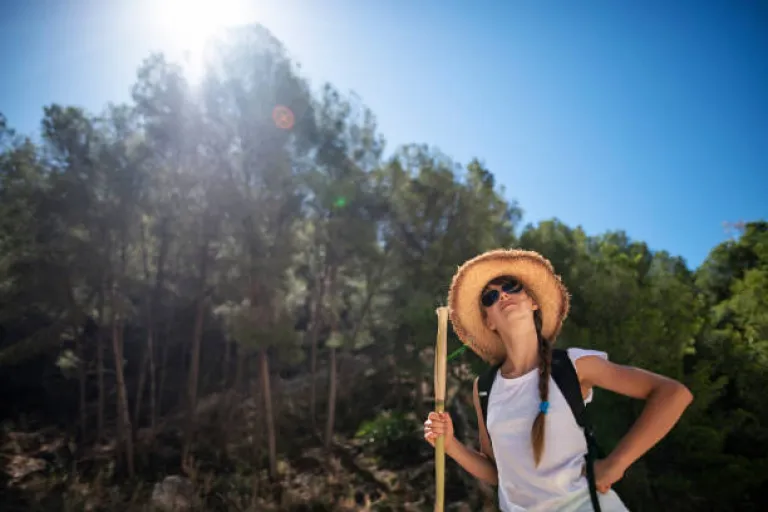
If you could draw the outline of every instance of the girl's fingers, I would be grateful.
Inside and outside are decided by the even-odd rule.
[[[434,421],[432,422],[439,421],[445,423],[452,422],[449,414],[445,412],[439,413],[433,411],[428,414],[428,421]]]
[[[445,437],[453,435],[453,429],[450,415],[444,412],[440,413],[433,411],[428,414],[428,418],[424,423],[424,438],[433,448],[438,437],[445,436]]]
[[[447,435],[450,430],[452,433],[452,425],[449,424],[451,418],[445,413],[437,413],[433,411],[429,413],[428,418],[424,423],[424,437],[430,444],[434,444],[435,439],[442,435]]]

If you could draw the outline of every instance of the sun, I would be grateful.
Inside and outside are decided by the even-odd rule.
[[[161,0],[156,6],[158,16],[174,53],[180,54],[188,78],[193,82],[199,81],[204,71],[204,63],[203,54],[206,43],[217,32],[227,27],[256,22],[252,6],[256,2],[244,0]]]

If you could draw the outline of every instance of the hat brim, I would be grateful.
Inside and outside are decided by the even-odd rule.
[[[484,287],[494,278],[508,275],[518,278],[540,308],[542,319],[542,336],[548,340],[554,342],[569,311],[570,299],[568,292],[561,279],[554,271],[552,264],[540,254],[533,251],[496,249],[482,254],[464,263],[455,274],[449,291],[448,302],[450,317],[454,330],[462,341],[484,360],[492,364],[502,361],[506,356],[506,351],[500,337],[487,327],[481,312],[480,295]]]

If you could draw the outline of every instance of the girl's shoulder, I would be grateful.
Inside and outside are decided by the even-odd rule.
[[[608,360],[608,356],[607,352],[592,349],[588,349],[579,347],[570,347],[565,349],[572,363],[576,366],[576,361],[584,357],[593,356],[598,357],[605,360]]]
[[[582,393],[585,403],[590,403],[593,398],[593,391],[591,386],[586,381],[584,371],[579,371],[579,367],[578,360],[587,357],[597,357],[603,360],[608,360],[608,352],[578,347],[570,347],[565,350],[575,369],[581,385],[582,385]]]

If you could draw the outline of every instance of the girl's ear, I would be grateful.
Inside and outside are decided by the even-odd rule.
[[[526,290],[525,294],[530,301],[531,303],[532,311],[538,310],[540,308],[539,307],[533,295]]]

